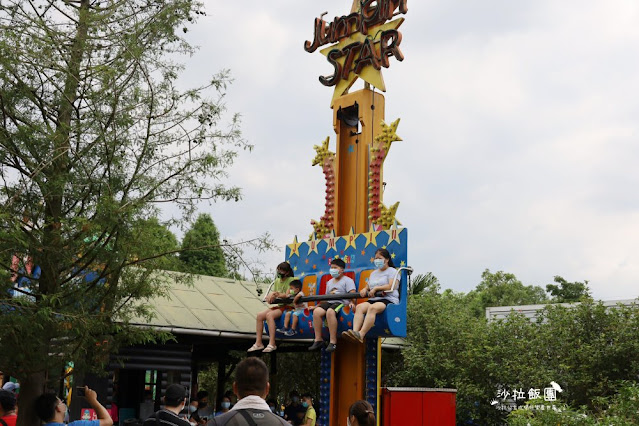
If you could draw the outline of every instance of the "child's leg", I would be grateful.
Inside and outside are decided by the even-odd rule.
[[[287,311],[285,314],[283,325],[284,330],[285,329],[288,329],[288,327],[291,315],[291,311]]]
[[[297,312],[296,311],[293,315],[292,326],[291,324],[291,329],[296,330],[297,328],[298,323],[299,319],[299,313]]]

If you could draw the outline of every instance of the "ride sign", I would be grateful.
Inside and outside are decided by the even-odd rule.
[[[352,14],[336,17],[331,23],[327,22],[321,17],[314,20],[314,40],[305,42],[304,49],[310,53],[327,44],[338,43],[320,51],[334,68],[332,76],[319,76],[320,82],[326,86],[335,86],[334,99],[346,93],[358,77],[382,91],[386,90],[380,68],[389,68],[391,56],[402,62],[404,57],[400,49],[402,36],[398,29],[405,18],[391,19],[397,15],[407,13],[407,0],[355,0]]]

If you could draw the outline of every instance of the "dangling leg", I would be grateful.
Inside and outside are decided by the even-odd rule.
[[[368,331],[374,326],[376,315],[383,312],[386,308],[385,304],[381,302],[376,302],[371,304],[368,310],[362,326],[360,330],[360,334],[363,339]]]

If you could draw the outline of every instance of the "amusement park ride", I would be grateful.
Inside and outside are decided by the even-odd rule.
[[[322,349],[321,362],[319,425],[345,425],[350,403],[363,398],[372,404],[379,420],[381,349],[381,337],[406,337],[407,280],[411,270],[407,266],[407,245],[408,231],[395,218],[399,202],[387,207],[383,202],[383,165],[393,142],[402,140],[396,133],[399,119],[389,125],[385,121],[385,97],[370,86],[382,91],[386,90],[381,72],[382,67],[388,68],[392,57],[401,62],[404,58],[400,46],[402,37],[398,29],[405,19],[398,16],[407,13],[407,0],[354,0],[351,13],[327,22],[322,17],[314,19],[314,39],[305,42],[304,48],[309,54],[327,44],[321,51],[335,70],[331,76],[318,78],[323,85],[335,87],[331,104],[336,142],[335,153],[329,150],[330,136],[315,147],[316,155],[311,164],[322,166],[326,183],[325,198],[325,211],[318,221],[310,221],[314,229],[308,241],[298,242],[297,237],[286,247],[285,257],[303,284],[304,300],[312,304],[321,299],[330,278],[329,267],[331,259],[339,257],[346,263],[345,274],[353,278],[358,288],[364,288],[372,271],[375,251],[382,247],[388,250],[398,271],[395,283],[399,287],[400,304],[389,304],[384,312],[377,316],[374,328],[367,334],[364,345],[342,338],[338,344],[339,349],[331,354]],[[298,338],[313,338],[312,313],[308,311],[300,318]],[[346,306],[339,318],[338,334],[353,327],[354,314]],[[359,77],[366,83],[363,89],[349,94],[349,90]],[[366,301],[359,297],[358,304]]]

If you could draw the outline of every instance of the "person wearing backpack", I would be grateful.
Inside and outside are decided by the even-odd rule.
[[[270,387],[268,369],[265,363],[256,357],[249,357],[240,362],[236,368],[236,378],[232,389],[239,399],[230,411],[212,419],[207,426],[270,426],[289,425],[286,421],[271,412],[270,408],[265,399],[269,393]]]
[[[191,424],[186,420],[180,417],[180,414],[184,409],[187,402],[187,391],[185,387],[179,384],[171,384],[166,389],[164,397],[164,408],[156,412],[143,421],[143,426],[191,426]]]

